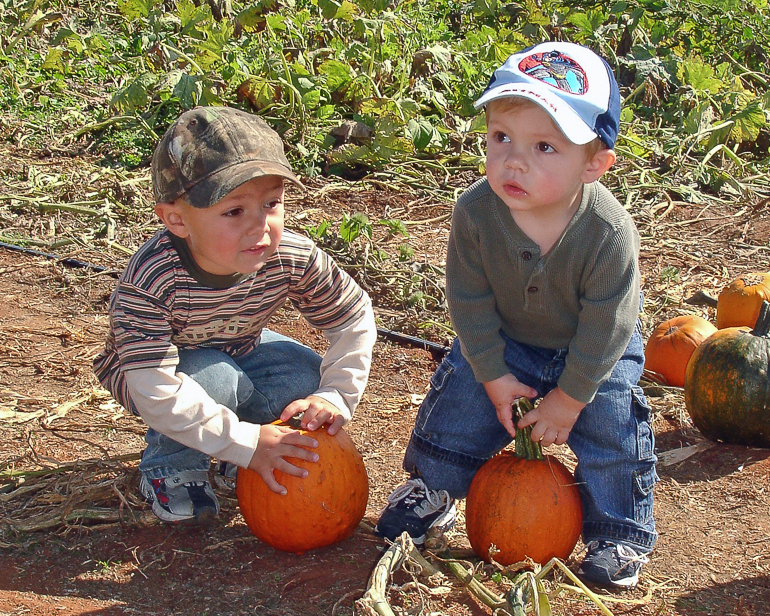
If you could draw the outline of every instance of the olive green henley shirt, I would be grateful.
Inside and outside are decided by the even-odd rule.
[[[504,361],[504,343],[499,330],[518,342],[547,349],[567,349],[566,365],[557,385],[567,394],[581,402],[590,402],[603,381],[608,378],[629,341],[638,316],[640,281],[638,261],[640,239],[631,216],[600,182],[585,185],[580,206],[560,238],[547,254],[541,255],[538,245],[518,228],[506,204],[492,191],[485,177],[470,187],[460,196],[454,210],[447,254],[447,297],[451,320],[460,342],[462,351],[479,382],[491,381],[510,372]]]

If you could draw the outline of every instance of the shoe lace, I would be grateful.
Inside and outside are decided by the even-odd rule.
[[[619,570],[622,570],[636,563],[644,564],[649,562],[648,558],[645,554],[637,552],[636,550],[626,544],[603,541],[591,541],[586,545],[586,550],[590,553],[605,549],[609,547],[613,548],[620,564]]]
[[[639,553],[632,548],[624,544],[618,544],[615,546],[618,557],[622,569],[627,567],[634,563],[644,564],[649,562],[649,560],[645,554]]]
[[[393,505],[409,497],[413,494],[415,500],[421,496],[425,498],[433,509],[437,511],[443,508],[446,513],[452,506],[452,500],[446,490],[431,490],[426,487],[422,479],[416,478],[408,480],[403,484],[394,489],[388,497],[388,505]]]

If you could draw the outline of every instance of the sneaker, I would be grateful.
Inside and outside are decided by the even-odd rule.
[[[388,504],[382,511],[374,533],[393,541],[406,530],[416,546],[423,545],[429,528],[444,531],[454,526],[456,518],[456,509],[453,500],[446,490],[429,490],[421,479],[413,478],[396,488],[388,497]]]
[[[583,560],[577,573],[582,580],[604,587],[625,590],[633,589],[638,583],[639,575],[642,565],[648,562],[646,555],[625,544],[608,541],[590,541],[587,546],[587,553]]]
[[[205,524],[211,522],[219,512],[219,504],[208,480],[208,474],[204,471],[185,471],[173,476],[149,480],[143,474],[140,484],[140,489],[147,502],[151,503],[153,513],[162,520],[168,522],[182,522],[187,521],[197,524]]]

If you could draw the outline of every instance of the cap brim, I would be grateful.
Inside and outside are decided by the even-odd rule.
[[[212,206],[241,185],[255,178],[266,176],[278,176],[290,181],[300,189],[305,190],[304,186],[292,171],[280,164],[262,161],[245,161],[218,171],[218,172],[200,181],[186,192],[185,200],[194,207],[205,208]]]
[[[481,96],[473,105],[477,109],[484,107],[492,101],[504,98],[519,97],[533,101],[546,111],[569,140],[576,145],[585,145],[600,136],[585,123],[569,104],[544,86],[539,87],[534,84],[508,83],[490,89]]]

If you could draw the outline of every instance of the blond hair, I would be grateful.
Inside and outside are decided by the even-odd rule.
[[[486,123],[488,124],[492,112],[499,113],[509,113],[514,112],[526,107],[531,106],[542,108],[540,105],[530,99],[519,96],[508,96],[490,101],[485,107]],[[603,149],[608,149],[608,146],[598,137],[585,145],[586,157],[590,160],[598,152]],[[553,119],[549,116],[549,118],[555,127],[559,128]]]

